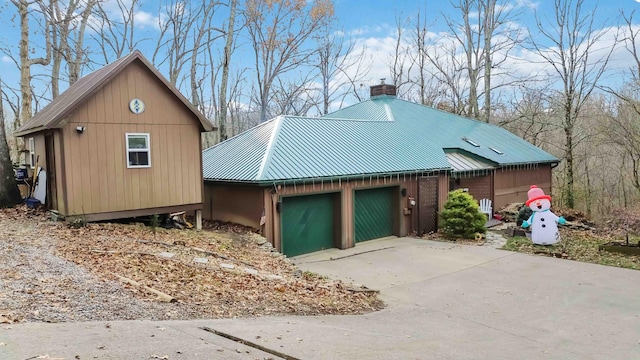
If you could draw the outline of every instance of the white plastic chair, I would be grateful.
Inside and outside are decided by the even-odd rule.
[[[492,217],[492,201],[489,199],[481,199],[479,203],[480,205],[480,212],[488,215],[488,219],[491,219]]]

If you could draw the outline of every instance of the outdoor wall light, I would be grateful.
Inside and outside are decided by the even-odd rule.
[[[82,134],[85,130],[86,128],[83,126],[78,126],[76,127],[76,131],[78,134]]]

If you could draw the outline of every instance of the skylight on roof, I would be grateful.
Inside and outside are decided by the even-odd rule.
[[[501,151],[493,147],[489,147],[489,149],[496,153],[500,155],[504,155],[505,154]]]
[[[480,144],[479,144],[472,140],[466,137],[463,137],[462,140],[470,144],[475,147],[480,147]]]

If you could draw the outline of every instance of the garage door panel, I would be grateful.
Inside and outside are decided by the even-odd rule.
[[[394,188],[376,188],[378,189],[356,190],[354,196],[354,216],[355,238],[356,242],[364,241],[393,235],[393,200]]]
[[[334,198],[333,194],[324,194],[320,195],[316,195],[289,197],[283,199],[282,206],[282,243],[283,253],[288,256],[294,256],[330,248],[334,246],[333,242],[334,226],[333,206]]]

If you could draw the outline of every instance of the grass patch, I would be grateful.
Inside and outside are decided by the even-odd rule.
[[[597,246],[615,240],[610,237],[606,237],[600,236],[587,232],[576,231],[563,229],[561,232],[561,241],[557,244],[546,246],[533,244],[530,240],[524,237],[517,237],[509,238],[502,249],[517,252],[547,256],[579,261],[610,266],[640,270],[640,256],[632,256],[600,250]]]

